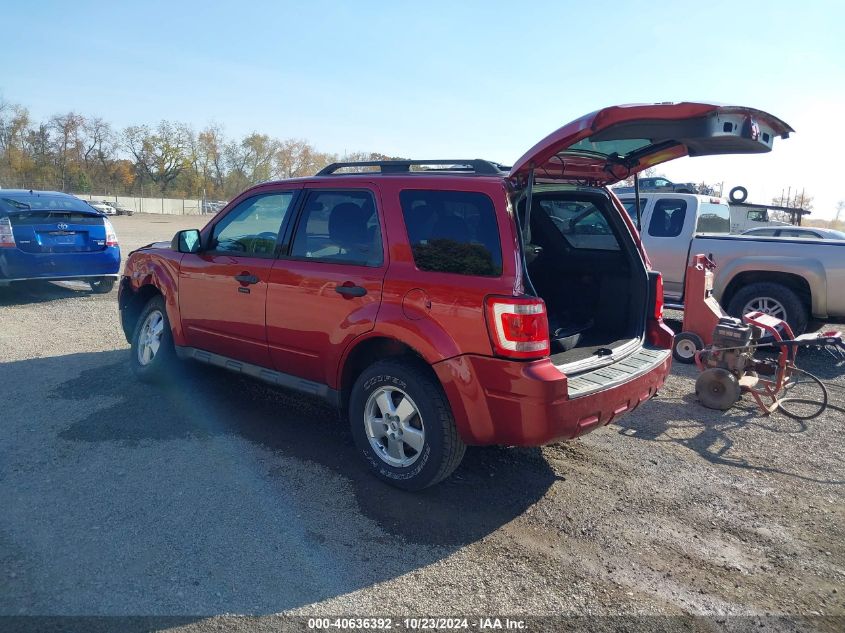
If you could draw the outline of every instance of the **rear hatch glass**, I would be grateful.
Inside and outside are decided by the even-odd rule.
[[[17,247],[22,251],[34,253],[61,253],[98,251],[106,248],[106,233],[103,218],[93,213],[54,211],[23,211],[9,215]]]

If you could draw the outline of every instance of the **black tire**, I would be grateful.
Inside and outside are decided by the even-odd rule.
[[[775,282],[758,282],[745,287],[736,292],[729,302],[727,310],[730,315],[741,318],[743,314],[743,310],[748,303],[756,299],[769,298],[773,299],[783,306],[785,313],[785,319],[796,336],[803,333],[806,329],[808,321],[808,310],[795,292],[786,286]]]
[[[695,353],[703,349],[704,345],[702,339],[698,335],[691,332],[681,332],[675,336],[673,346],[673,359],[684,364],[691,364],[695,362]]]
[[[696,381],[695,391],[702,405],[711,409],[726,410],[732,407],[739,399],[742,392],[737,378],[730,372],[722,368],[710,368],[701,373]]]
[[[729,198],[731,202],[740,203],[744,202],[748,196],[748,192],[746,188],[741,186],[738,186],[731,189],[729,193]]]
[[[172,333],[167,315],[164,299],[160,294],[149,300],[140,314],[134,328],[131,340],[131,347],[130,364],[133,372],[137,378],[145,382],[157,382],[165,380],[170,377],[178,359],[176,355],[172,337]],[[140,339],[149,318],[155,312],[160,313],[163,324],[158,349],[150,361],[145,364],[141,362],[140,352],[141,344]]]
[[[92,291],[97,294],[107,294],[113,290],[116,281],[114,278],[102,277],[101,278],[93,279],[88,282]]]
[[[350,394],[349,409],[350,427],[356,446],[376,476],[395,487],[407,490],[420,490],[438,483],[447,477],[458,467],[465,453],[465,446],[458,434],[450,406],[441,386],[428,370],[412,360],[386,360],[375,363],[366,369],[357,379]],[[418,411],[417,424],[424,431],[422,449],[415,452],[415,461],[406,466],[395,466],[387,463],[386,458],[377,453],[368,434],[365,416],[370,396],[382,388],[391,388],[398,395],[400,389],[412,402]]]

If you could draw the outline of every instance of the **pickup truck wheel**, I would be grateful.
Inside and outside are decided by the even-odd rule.
[[[673,348],[673,357],[678,361],[685,364],[692,364],[695,360],[695,354],[704,347],[702,339],[698,335],[691,332],[681,332],[675,336]]]
[[[461,462],[465,451],[465,446],[458,435],[451,409],[440,384],[423,369],[410,362],[387,360],[374,363],[358,377],[350,395],[349,413],[351,430],[355,443],[376,476],[390,484],[406,490],[419,490],[435,484],[449,476]]]
[[[89,281],[89,285],[94,293],[99,294],[107,294],[113,290],[115,283],[115,278],[102,277]]]
[[[147,382],[153,382],[161,380],[167,377],[176,360],[175,350],[173,344],[172,335],[163,297],[155,295],[145,306],[138,319],[132,336],[130,364],[133,371],[140,380]]]
[[[807,328],[808,316],[806,308],[794,291],[787,287],[778,283],[770,282],[757,282],[741,289],[733,296],[728,306],[728,312],[735,317],[741,317],[751,311],[760,311],[787,322],[796,335],[803,333]]]

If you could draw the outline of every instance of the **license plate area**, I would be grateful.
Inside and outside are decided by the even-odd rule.
[[[75,231],[55,231],[49,233],[51,240],[54,244],[62,244],[60,245],[74,244],[76,243],[77,235]]]

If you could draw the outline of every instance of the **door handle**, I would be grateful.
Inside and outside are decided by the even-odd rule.
[[[350,282],[345,282],[351,285],[339,285],[335,287],[335,291],[347,298],[363,296],[367,294],[366,288],[350,284]]]
[[[246,284],[255,284],[260,281],[258,277],[252,274],[245,272],[235,276],[235,278],[239,283]]]

